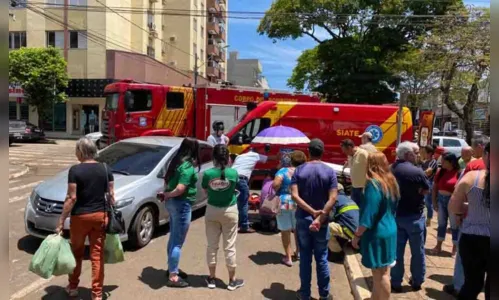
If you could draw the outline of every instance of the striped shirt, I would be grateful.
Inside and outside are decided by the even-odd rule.
[[[431,182],[433,182],[434,177],[438,168],[438,164],[436,159],[432,158],[431,159],[426,161],[421,164],[423,171],[425,171],[430,168],[434,171],[433,172],[430,176],[427,176],[428,180]]]
[[[483,188],[478,187],[478,183],[481,173],[482,172],[478,172],[474,183],[467,195],[468,203],[468,210],[467,215],[462,224],[461,231],[464,234],[483,236],[487,236],[490,237],[490,208],[486,206],[483,200]]]

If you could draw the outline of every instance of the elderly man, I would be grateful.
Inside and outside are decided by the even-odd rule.
[[[412,142],[403,142],[397,146],[396,152],[397,156],[397,160],[392,166],[392,171],[400,187],[401,197],[398,205],[396,214],[397,230],[397,259],[396,264],[391,271],[391,283],[393,293],[400,293],[402,290],[402,283],[404,272],[404,253],[408,241],[411,251],[411,272],[412,278],[410,283],[414,291],[420,290],[425,278],[425,247],[426,231],[424,210],[425,204],[425,194],[429,193],[429,183],[424,171],[420,168],[415,166],[419,153],[419,149],[418,145]]]
[[[461,157],[459,160],[460,169],[463,170],[465,169],[469,162],[470,162],[476,159],[473,156],[473,148],[469,146],[465,146],[464,148],[463,146],[461,153]]]
[[[363,134],[358,137],[361,138],[361,144],[359,147],[365,150],[370,153],[376,152],[378,151],[376,147],[372,144],[373,136],[371,132],[364,132]]]
[[[464,171],[463,174],[468,172],[472,170],[481,170],[485,169],[485,165],[482,158],[484,152],[484,148],[485,146],[489,141],[487,138],[483,137],[478,137],[473,139],[472,140],[472,147],[475,160],[469,162]]]

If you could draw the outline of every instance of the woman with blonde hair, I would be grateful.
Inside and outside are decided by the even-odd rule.
[[[385,155],[381,152],[370,153],[368,159],[367,181],[364,193],[364,197],[360,204],[360,209],[359,226],[355,234],[352,244],[355,248],[359,248],[359,240],[361,245],[360,250],[362,257],[362,264],[366,267],[372,269],[373,277],[373,290],[371,299],[375,300],[380,299],[389,299],[391,290],[390,277],[390,268],[396,263],[397,235],[397,228],[395,218],[397,203],[400,196],[399,187],[395,178],[389,168],[389,164]]]

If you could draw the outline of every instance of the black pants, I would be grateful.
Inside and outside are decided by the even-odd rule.
[[[485,299],[490,299],[489,271],[490,255],[490,237],[466,234],[462,234],[459,243],[459,254],[460,254],[464,271],[465,281],[460,291],[458,299],[461,300],[475,300],[483,289],[485,280]]]

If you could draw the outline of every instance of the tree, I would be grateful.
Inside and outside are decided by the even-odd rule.
[[[410,42],[426,32],[433,21],[435,15],[443,15],[452,4],[462,2],[458,0],[441,1],[425,0],[411,1],[317,0],[275,0],[259,24],[258,32],[276,40],[308,36],[317,42],[317,46],[309,51],[305,51],[299,59],[291,77],[288,82],[289,86],[301,90],[306,89],[324,94],[328,101],[356,103],[375,103],[392,102],[397,98],[391,87],[399,87],[401,79],[393,69],[393,61],[401,58],[410,47]]]
[[[66,70],[66,62],[58,50],[51,47],[49,48],[23,48],[9,52],[9,82],[20,84],[24,91],[26,103],[35,108],[39,116],[39,126],[43,128],[43,121],[55,103],[66,101],[66,95],[63,91],[67,88],[69,79]]]
[[[438,23],[432,33],[425,40],[425,58],[432,63],[439,74],[439,87],[443,103],[463,121],[466,134],[467,142],[470,143],[473,136],[473,120],[475,108],[479,98],[479,91],[485,87],[490,70],[490,9],[472,7],[468,9],[457,8],[449,12],[446,18]],[[461,110],[459,103],[464,104]]]

